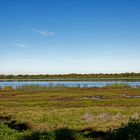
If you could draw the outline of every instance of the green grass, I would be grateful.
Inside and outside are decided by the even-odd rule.
[[[2,137],[8,133],[10,136],[4,139],[13,140],[19,139],[25,137],[33,137],[38,135],[38,140],[47,137],[46,139],[55,139],[60,136],[55,134],[61,131],[61,135],[65,132],[64,136],[68,134],[75,137],[72,139],[90,139],[84,136],[86,132],[80,133],[84,130],[90,130],[98,132],[107,133],[112,129],[115,135],[116,130],[120,127],[122,123],[126,125],[130,118],[140,119],[140,98],[138,98],[140,95],[140,87],[133,88],[126,85],[113,85],[102,88],[74,88],[56,87],[52,88],[48,87],[33,86],[29,86],[19,87],[13,90],[11,87],[7,87],[0,90],[0,117],[1,122],[0,126],[1,132]],[[14,127],[17,125],[22,126],[18,124],[26,124],[29,129],[21,132],[18,130],[13,130],[13,125]],[[7,118],[8,115],[11,118],[5,123],[6,120],[1,118]],[[6,131],[10,131],[9,133]]]

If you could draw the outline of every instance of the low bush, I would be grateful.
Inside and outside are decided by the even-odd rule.
[[[130,121],[126,124],[124,124],[119,128],[111,131],[109,140],[140,140],[140,120],[130,119]]]

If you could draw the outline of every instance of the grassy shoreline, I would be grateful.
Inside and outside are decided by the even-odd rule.
[[[134,81],[138,81],[139,83],[140,79],[140,78],[92,78],[94,79],[90,78],[85,78],[87,79],[83,78],[79,78],[81,79],[75,78],[66,79],[68,78],[62,78],[60,79],[0,79],[1,82],[8,81],[131,81],[129,82]]]

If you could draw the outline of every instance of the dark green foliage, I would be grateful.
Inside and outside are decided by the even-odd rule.
[[[123,73],[117,74],[119,73],[111,74],[105,74],[101,73],[97,74],[77,74],[74,73],[70,74],[56,74],[50,75],[51,74],[30,75],[26,75],[28,74],[24,75],[0,75],[0,79],[2,80],[3,79],[12,80],[16,79],[17,80],[68,80],[66,81],[71,80],[108,80],[106,79],[111,80],[116,80],[114,79],[123,80],[136,80],[134,81],[138,80],[139,82],[140,78],[140,73]]]
[[[20,123],[15,120],[13,120],[11,116],[0,116],[0,122],[1,122],[10,128],[15,130],[22,131],[26,130],[30,128],[26,123]]]
[[[55,133],[53,132],[39,132],[41,133],[37,132],[32,132],[31,135],[27,136],[23,136],[21,140],[55,140]]]
[[[44,131],[46,132],[39,132],[23,131],[21,132],[17,130],[11,129],[13,128],[8,127],[8,125],[1,123],[0,124],[0,140],[81,140],[83,139],[82,135],[79,134],[81,133],[76,132],[76,131],[65,128],[60,129],[50,132]]]
[[[22,140],[23,137],[26,136],[30,135],[30,132],[28,131],[19,132],[18,130],[15,130],[9,127],[7,126],[9,125],[3,124],[1,121],[0,123],[0,140]]]
[[[81,133],[76,132],[76,131],[65,128],[61,128],[63,129],[58,129],[51,132],[46,132],[48,131],[42,132],[34,132],[29,136],[27,136],[23,137],[23,140],[81,140],[83,139],[82,135],[79,134]]]
[[[54,140],[79,140],[77,139],[81,140],[79,139],[82,138],[82,136],[80,136],[80,134],[73,130],[68,129],[66,128],[62,128],[64,129],[59,129],[55,131],[56,137],[56,139]]]
[[[125,126],[125,124],[120,127],[120,128],[113,130],[112,131],[110,134],[110,136],[109,140],[140,140],[140,120],[131,119]]]
[[[36,132],[30,131],[28,130],[20,132],[20,131],[12,129],[6,125],[1,122],[0,123],[0,139],[3,140],[85,140],[91,139],[102,140],[140,140],[140,121],[138,120],[130,120],[127,124],[123,125],[119,128],[108,132],[98,131],[94,131],[91,129],[84,130],[80,131],[72,130],[67,128],[63,128],[52,131]]]

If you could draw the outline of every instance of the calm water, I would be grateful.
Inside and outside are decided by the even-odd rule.
[[[126,82],[116,81],[118,82],[114,81],[93,81],[89,82],[85,81],[71,81],[73,82],[67,81],[40,81],[42,82],[38,81],[29,81],[31,82],[27,81],[29,82],[25,81],[27,82],[17,81],[8,82],[4,81],[6,82],[0,82],[0,87],[10,86],[14,88],[17,87],[25,85],[32,85],[47,86],[58,86],[73,87],[102,87],[106,86],[110,84],[120,83],[125,84],[127,84],[131,86],[140,86],[140,82]]]

